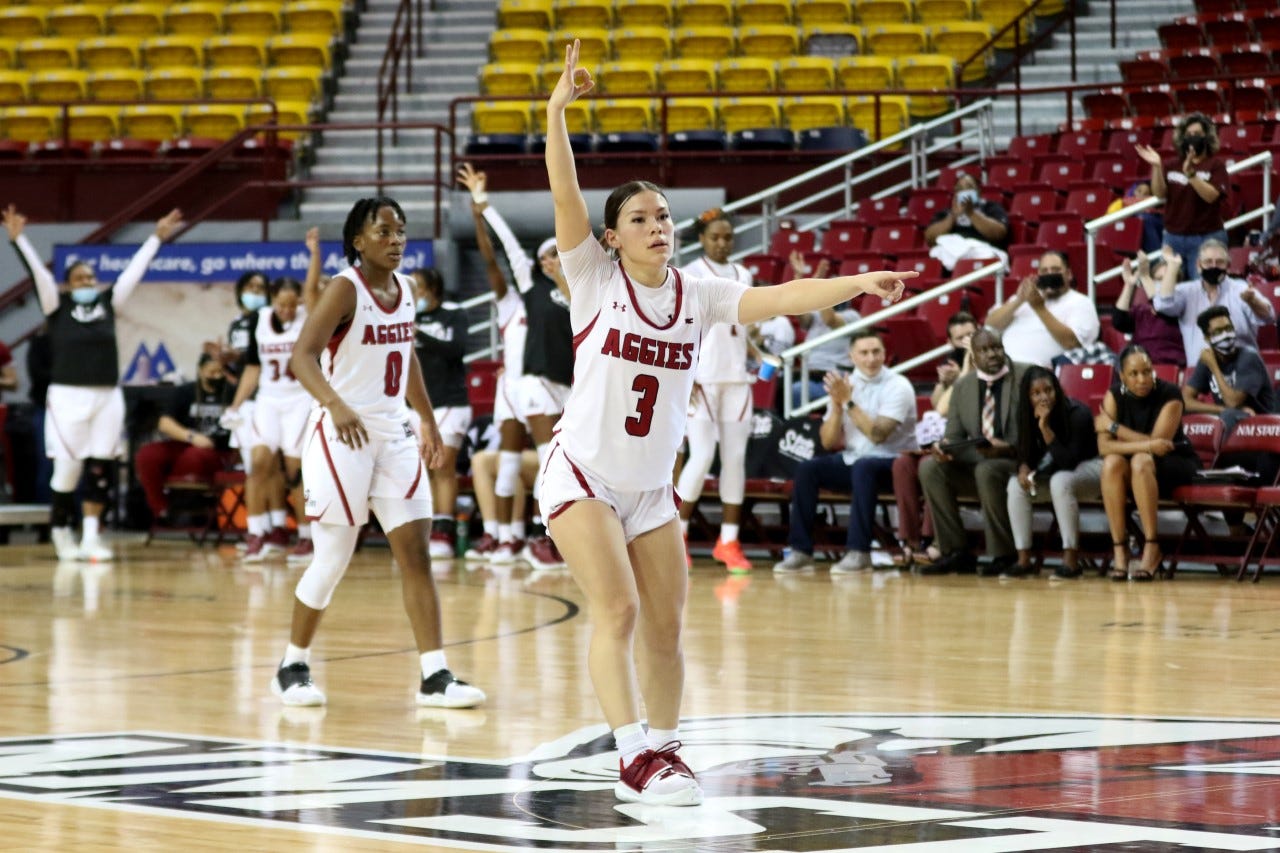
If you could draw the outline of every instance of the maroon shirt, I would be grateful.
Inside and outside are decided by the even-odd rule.
[[[1145,291],[1136,285],[1129,311],[1117,309],[1113,315],[1113,324],[1116,330],[1132,334],[1132,343],[1141,345],[1146,349],[1154,364],[1169,364],[1185,366],[1185,351],[1178,318],[1165,316],[1155,312]]]
[[[1217,156],[1209,156],[1195,167],[1196,174],[1219,190],[1219,198],[1213,203],[1205,202],[1190,184],[1183,170],[1183,159],[1165,161],[1163,168],[1167,189],[1164,210],[1164,227],[1166,232],[1181,235],[1198,235],[1211,233],[1223,229],[1223,212],[1227,194],[1227,174],[1225,164]]]

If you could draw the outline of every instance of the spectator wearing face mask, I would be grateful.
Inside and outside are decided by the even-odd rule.
[[[980,241],[1001,249],[1006,247],[1008,240],[1008,214],[999,203],[981,198],[977,180],[971,175],[963,174],[957,179],[952,205],[946,210],[938,212],[925,231],[926,244],[932,248],[943,235],[953,235]]]
[[[1263,324],[1275,322],[1275,313],[1271,304],[1244,280],[1228,276],[1229,257],[1226,245],[1215,238],[1201,244],[1197,267],[1200,278],[1174,285],[1168,278],[1162,283],[1154,301],[1155,310],[1160,314],[1179,319],[1187,365],[1194,365],[1207,345],[1205,334],[1197,324],[1197,319],[1206,309],[1220,305],[1227,309],[1236,335],[1240,343],[1257,348],[1257,331]]]
[[[1202,113],[1192,113],[1183,119],[1175,131],[1174,143],[1179,155],[1163,163],[1158,152],[1146,145],[1135,145],[1137,153],[1151,168],[1151,190],[1155,196],[1164,199],[1164,244],[1170,246],[1183,257],[1183,269],[1191,270],[1202,244],[1209,239],[1216,239],[1225,244],[1227,240],[1224,219],[1227,179],[1226,164],[1217,156],[1219,142],[1214,123]]]
[[[1266,366],[1256,349],[1238,340],[1229,310],[1225,306],[1219,305],[1203,311],[1195,321],[1208,343],[1182,389],[1186,413],[1216,413],[1229,431],[1241,420],[1255,414],[1269,414],[1277,411],[1275,390],[1270,380]],[[1212,396],[1213,403],[1200,401],[1201,395]]]
[[[1072,289],[1073,280],[1067,259],[1060,251],[1048,250],[1040,259],[1037,275],[1024,278],[1015,294],[1001,306],[991,311],[986,320],[986,326],[1002,332],[1005,351],[1014,362],[1049,367],[1055,358],[1072,349],[1091,346],[1098,340],[1100,323],[1095,304],[1086,296]]]

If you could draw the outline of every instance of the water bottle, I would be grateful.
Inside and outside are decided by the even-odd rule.
[[[474,506],[473,498],[463,494],[457,498],[455,515],[456,525],[456,540],[455,553],[458,558],[464,557],[470,546],[470,522]]]

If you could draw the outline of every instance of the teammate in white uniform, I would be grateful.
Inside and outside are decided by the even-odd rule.
[[[733,573],[749,572],[752,566],[742,551],[738,536],[745,489],[746,450],[751,431],[753,377],[746,368],[750,345],[746,327],[732,322],[715,325],[704,331],[687,426],[689,453],[676,488],[682,502],[680,509],[681,527],[687,541],[688,522],[702,493],[718,444],[720,448],[719,493],[722,505],[722,526],[711,555]],[[751,285],[753,276],[746,268],[729,260],[733,247],[733,226],[729,216],[718,208],[704,212],[694,224],[705,255],[682,269],[687,276],[723,278]]]
[[[432,509],[425,467],[441,464],[441,442],[414,349],[415,302],[410,278],[396,274],[406,246],[404,213],[393,199],[377,197],[358,200],[350,212],[343,229],[344,255],[354,266],[334,276],[312,309],[293,349],[292,372],[318,403],[312,410],[303,460],[307,516],[311,521],[316,554],[297,584],[289,644],[271,686],[286,705],[321,705],[326,698],[312,681],[309,665],[311,643],[322,615],[353,554],[359,530],[372,507],[384,531],[401,572],[404,603],[420,655],[422,681],[417,696],[417,704],[444,707],[472,707],[484,701],[484,692],[455,678],[447,667],[443,646],[439,604],[426,545]],[[420,418],[420,432],[410,427],[406,400]]]
[[[302,284],[294,279],[283,278],[273,281],[269,289],[270,305],[259,309],[250,330],[244,369],[230,411],[233,420],[242,406],[256,393],[256,398],[243,420],[247,422],[240,431],[250,450],[250,465],[247,472],[246,507],[249,527],[243,560],[254,563],[268,555],[267,534],[273,529],[267,500],[282,469],[285,485],[290,489],[298,526],[299,544],[288,557],[293,562],[308,562],[312,554],[310,531],[302,507],[301,456],[312,399],[290,371],[289,364],[297,338],[307,316]]]
[[[674,240],[671,215],[661,190],[643,181],[616,188],[605,205],[604,241],[619,257],[614,262],[593,236],[588,210],[580,190],[564,117],[565,106],[594,87],[589,72],[578,66],[579,42],[566,48],[565,69],[547,103],[546,165],[555,208],[556,238],[572,296],[572,323],[576,348],[572,391],[542,471],[542,497],[553,535],[586,599],[593,622],[588,663],[594,686],[620,751],[620,779],[614,791],[621,800],[685,806],[702,801],[692,770],[679,757],[678,723],[683,684],[683,656],[679,645],[688,578],[670,474],[683,432],[701,337],[716,322],[752,323],[777,314],[797,314],[840,303],[864,291],[896,299],[910,273],[876,273],[755,288],[726,279],[689,277],[668,267]],[[640,723],[641,697],[648,714],[648,734]]]

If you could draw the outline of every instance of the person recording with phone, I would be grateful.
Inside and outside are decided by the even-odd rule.
[[[961,174],[956,182],[952,204],[948,209],[939,211],[924,232],[926,245],[933,247],[940,237],[948,234],[972,239],[987,243],[996,248],[1003,249],[1007,246],[1009,233],[1008,214],[1000,203],[981,198],[978,180],[970,174]]]

